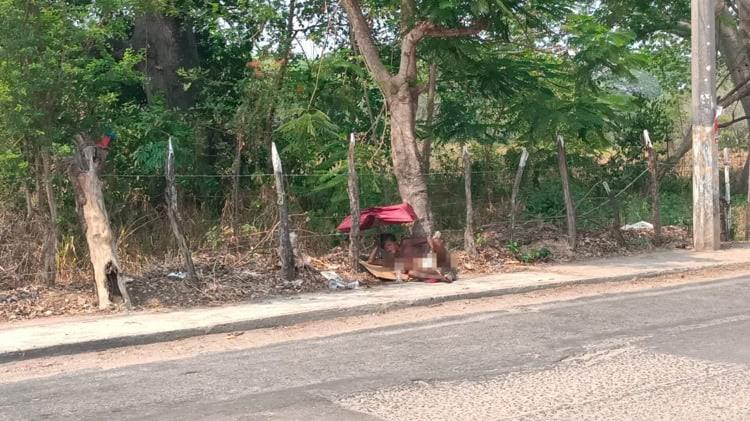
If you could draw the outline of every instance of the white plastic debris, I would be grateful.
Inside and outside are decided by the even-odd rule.
[[[653,230],[654,228],[652,224],[648,222],[645,221],[641,221],[636,223],[624,225],[621,229],[625,231],[634,231],[649,230]]]
[[[360,286],[358,281],[349,282],[345,282],[337,273],[329,271],[323,271],[325,272],[320,272],[322,276],[328,280],[328,285],[329,289],[356,289]]]
[[[187,275],[186,273],[182,272],[172,272],[167,275],[168,278],[177,279],[185,279]]]

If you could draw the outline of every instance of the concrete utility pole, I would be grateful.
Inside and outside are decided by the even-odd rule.
[[[718,154],[718,146],[715,138],[714,123],[717,114],[716,87],[715,0],[691,0],[692,54],[692,139],[693,161],[693,228],[694,250],[699,251],[719,250],[720,246],[720,216]]]

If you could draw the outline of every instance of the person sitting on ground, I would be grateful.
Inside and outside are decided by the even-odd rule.
[[[384,233],[380,235],[378,246],[373,249],[368,259],[368,263],[375,264],[387,267],[395,267],[396,259],[401,257],[400,246],[394,234],[390,233]]]
[[[390,233],[381,234],[379,244],[371,253],[368,259],[368,263],[399,270],[404,274],[412,278],[426,280],[439,280],[452,282],[456,276],[447,272],[451,269],[447,250],[438,231],[432,238],[428,238],[413,236],[402,239],[399,245],[395,236]]]

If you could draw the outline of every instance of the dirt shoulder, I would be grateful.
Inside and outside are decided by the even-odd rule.
[[[335,271],[348,281],[357,280],[362,288],[370,288],[382,282],[365,273],[352,273],[347,268],[347,252],[345,248],[336,248],[326,255],[315,258],[308,255],[295,280],[289,282],[279,277],[276,257],[268,254],[240,254],[225,250],[215,250],[197,253],[195,260],[200,279],[196,281],[189,281],[181,277],[180,263],[152,264],[141,271],[127,287],[136,311],[162,311],[248,302],[327,289],[327,282],[319,271]],[[468,256],[460,250],[460,242],[453,241],[459,276],[471,277],[487,274],[533,270],[543,263],[559,263],[603,257],[624,256],[654,251],[650,232],[625,232],[627,246],[621,246],[611,239],[608,231],[581,233],[578,247],[575,252],[570,251],[556,226],[540,225],[533,229],[529,228],[518,238],[514,247],[509,247],[507,233],[502,230],[486,230],[482,232],[478,257]],[[84,272],[77,277],[68,278],[53,288],[35,283],[14,288],[4,287],[0,275],[0,323],[55,317],[81,316],[86,315],[99,317],[124,312],[124,307],[120,301],[106,311],[97,309],[93,284]],[[686,232],[680,229],[666,226],[662,250],[685,247]],[[547,250],[550,257],[534,262],[522,261],[541,250]]]

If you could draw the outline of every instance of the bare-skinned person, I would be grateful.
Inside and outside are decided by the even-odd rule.
[[[441,273],[441,269],[450,270],[450,265],[447,250],[438,233],[430,239],[422,237],[409,237],[402,239],[401,244],[397,243],[394,235],[389,233],[381,234],[378,247],[373,250],[369,256],[368,263],[376,264],[386,267],[393,268],[412,278],[427,280],[439,280],[451,282],[453,280],[451,276],[446,276]]]

